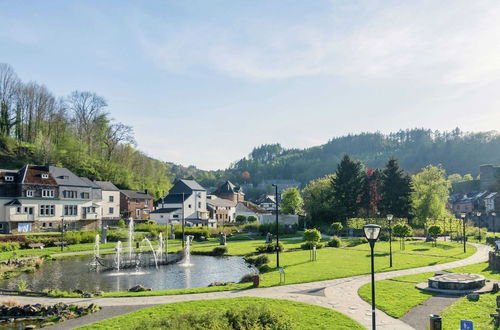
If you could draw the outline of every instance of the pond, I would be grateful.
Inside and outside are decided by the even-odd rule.
[[[133,269],[114,270],[97,272],[89,271],[90,256],[78,256],[59,259],[47,262],[36,273],[24,273],[15,278],[3,281],[0,286],[5,289],[17,290],[19,281],[27,281],[29,290],[40,291],[47,288],[68,291],[77,289],[85,291],[125,291],[136,285],[143,285],[154,290],[205,287],[214,282],[238,282],[244,274],[257,271],[249,265],[240,257],[233,256],[225,257],[219,257],[191,255],[191,266],[187,267],[177,264],[159,266],[157,270],[155,267],[142,268],[137,271]],[[113,255],[107,255],[106,258],[113,258]]]

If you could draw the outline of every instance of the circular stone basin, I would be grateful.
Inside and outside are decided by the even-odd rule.
[[[435,276],[428,279],[428,284],[430,288],[445,290],[472,290],[482,288],[485,284],[485,277],[481,275],[474,274],[456,273],[447,274]]]

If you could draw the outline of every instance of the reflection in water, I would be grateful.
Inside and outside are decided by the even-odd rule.
[[[159,266],[158,270],[153,267],[140,269],[137,273],[135,269],[124,269],[111,271],[95,272],[89,271],[89,256],[81,256],[59,259],[45,263],[40,270],[30,274],[24,273],[14,279],[6,280],[0,283],[0,287],[15,290],[20,280],[27,280],[29,289],[38,291],[46,288],[70,291],[76,289],[87,291],[124,291],[138,284],[150,287],[154,290],[204,287],[215,281],[224,282],[238,282],[245,273],[256,271],[248,266],[241,257],[221,257],[199,256],[193,255],[191,259],[192,267],[182,267],[176,264],[165,266]],[[108,255],[107,258],[113,258],[113,255]]]

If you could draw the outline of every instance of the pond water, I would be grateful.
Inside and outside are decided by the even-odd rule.
[[[219,257],[191,255],[191,266],[187,267],[177,264],[159,266],[157,270],[153,267],[142,268],[137,271],[133,269],[114,270],[97,272],[89,271],[90,256],[78,256],[59,259],[47,262],[36,273],[24,273],[19,276],[0,283],[0,287],[6,289],[17,290],[18,283],[23,280],[27,281],[29,290],[40,291],[46,288],[70,291],[76,289],[87,291],[125,291],[138,284],[154,289],[152,290],[204,287],[213,282],[238,282],[244,274],[256,271],[240,257],[233,256],[227,257]],[[113,258],[113,255],[107,255],[106,258]]]

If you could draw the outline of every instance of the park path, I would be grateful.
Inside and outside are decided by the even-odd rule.
[[[3,296],[7,299],[12,299],[24,304],[32,303],[53,304],[60,301],[69,304],[87,304],[94,303],[103,307],[103,313],[111,307],[126,306],[144,307],[154,305],[196,300],[201,300],[222,298],[253,297],[273,298],[290,300],[322,306],[342,313],[355,320],[367,328],[371,328],[371,306],[358,296],[358,289],[363,285],[370,282],[370,274],[337,279],[298,284],[285,285],[273,287],[244,290],[193,294],[162,296],[110,298],[64,298]],[[467,258],[448,263],[376,274],[376,280],[384,280],[399,276],[438,271],[482,262],[488,260],[488,252],[493,250],[489,247],[481,244],[470,244],[476,246],[477,250],[475,254]],[[402,330],[414,328],[400,320],[394,318],[377,309],[377,328],[385,330]],[[53,329],[71,329],[77,326],[89,324],[101,319],[97,312],[95,316],[91,315],[78,319],[68,321],[58,325]],[[110,317],[121,313],[110,313]],[[122,312],[126,313],[128,309],[124,308]]]

